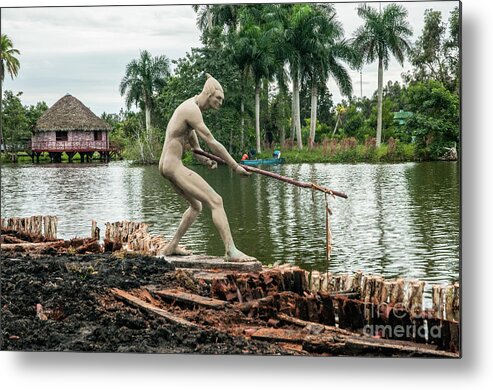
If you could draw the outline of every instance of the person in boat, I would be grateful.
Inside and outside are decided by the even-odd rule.
[[[274,150],[273,154],[273,158],[278,159],[279,159],[281,155],[281,151],[279,150]]]
[[[186,200],[190,206],[184,213],[176,233],[164,249],[162,255],[187,255],[192,253],[178,246],[180,240],[198,216],[202,209],[202,204],[206,204],[212,210],[212,219],[220,235],[225,247],[225,259],[229,261],[251,261],[255,259],[238,250],[234,243],[222,199],[200,175],[183,165],[182,159],[186,144],[189,143],[192,149],[201,149],[199,144],[198,137],[205,141],[212,152],[223,159],[234,172],[242,176],[250,176],[251,174],[235,161],[223,145],[216,140],[203,121],[202,112],[211,109],[218,110],[222,105],[224,98],[223,88],[217,80],[207,73],[207,79],[201,93],[181,103],[174,112],[167,126],[165,139],[159,163],[159,168],[161,175],[168,179],[176,192]],[[212,169],[217,168],[217,163],[209,158],[196,154],[198,161]]]
[[[242,156],[241,161],[244,161],[249,159],[249,155],[246,153],[245,152]]]

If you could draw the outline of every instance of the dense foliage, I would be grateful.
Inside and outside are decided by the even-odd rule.
[[[11,91],[5,90],[2,100],[2,107],[1,124],[5,151],[9,154],[12,161],[16,161],[17,155],[17,151],[24,150],[29,143],[31,138],[32,131],[38,119],[48,108],[46,102],[39,102],[35,105],[27,106],[22,105],[20,97],[22,92],[15,94]]]

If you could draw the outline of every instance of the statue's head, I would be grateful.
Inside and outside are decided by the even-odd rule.
[[[206,73],[207,78],[202,92],[208,99],[209,106],[214,109],[219,109],[223,102],[224,98],[224,94],[223,89],[219,82],[213,77],[210,74]]]

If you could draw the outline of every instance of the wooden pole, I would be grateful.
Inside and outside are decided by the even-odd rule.
[[[300,187],[304,188],[308,188],[319,191],[329,194],[347,199],[349,197],[344,193],[327,188],[314,183],[305,182],[301,182],[288,177],[283,176],[275,173],[246,165],[242,165],[243,168],[248,171],[260,174]],[[197,149],[193,149],[194,153],[207,157],[217,162],[225,164],[226,162],[221,158],[209,153],[202,150]]]

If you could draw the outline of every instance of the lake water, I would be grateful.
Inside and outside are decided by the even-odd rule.
[[[330,219],[333,238],[333,249],[329,267],[331,272],[352,272],[360,269],[365,272],[382,274],[388,277],[400,276],[441,283],[456,281],[459,277],[460,191],[459,164],[447,162],[392,164],[288,164],[266,168],[301,181],[314,182],[348,194],[348,200],[337,198],[328,200],[333,213]],[[103,233],[104,223],[124,220],[142,221],[149,224],[151,232],[169,238],[174,232],[187,206],[160,175],[156,166],[137,167],[125,162],[113,162],[105,164],[55,164],[3,166],[1,173],[1,217],[41,215],[57,215],[59,219],[59,237],[90,236],[91,220],[96,219]],[[326,270],[324,194],[309,191],[256,174],[241,179],[224,166],[212,171],[200,166],[193,166],[194,170],[204,177],[222,197],[237,247],[267,264],[277,262],[290,262],[308,269]],[[183,243],[196,254],[223,255],[224,248],[212,221],[210,212],[205,206],[203,212],[184,238]]]

